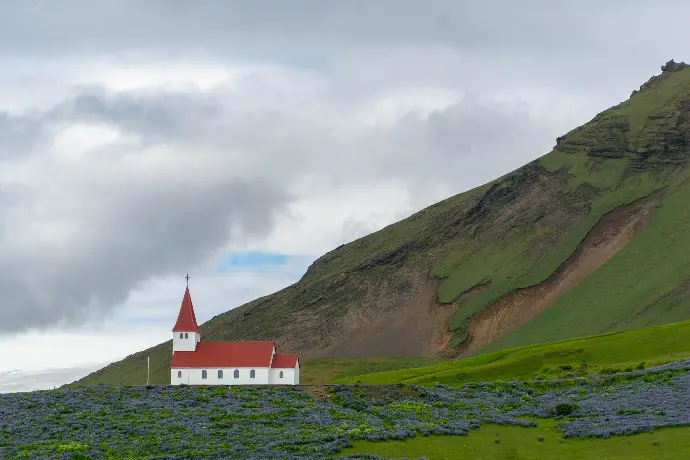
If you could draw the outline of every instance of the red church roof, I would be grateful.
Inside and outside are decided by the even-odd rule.
[[[188,367],[193,368],[210,367],[269,367],[275,344],[271,341],[254,341],[244,342],[235,341],[231,342],[199,342],[196,346],[196,351],[177,351],[173,353],[170,368],[183,368]]]
[[[276,354],[273,356],[273,360],[271,364],[271,368],[295,368],[297,364],[298,358],[298,354]]]
[[[173,332],[180,331],[188,331],[198,332],[200,331],[197,323],[189,290],[187,286],[183,299],[176,323],[173,329]]]

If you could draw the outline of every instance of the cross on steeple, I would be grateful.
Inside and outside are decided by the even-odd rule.
[[[189,280],[190,278],[188,274],[187,274],[185,278],[186,278],[187,282],[187,286],[188,288]]]

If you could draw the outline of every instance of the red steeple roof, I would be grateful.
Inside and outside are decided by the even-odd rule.
[[[173,333],[174,331],[200,332],[196,319],[188,286],[187,286],[176,323],[173,329]]]

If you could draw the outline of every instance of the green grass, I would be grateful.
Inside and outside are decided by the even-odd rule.
[[[402,441],[369,442],[356,440],[351,447],[340,454],[369,453],[388,458],[412,458],[425,457],[431,460],[461,459],[488,460],[505,460],[552,459],[565,460],[618,459],[623,460],[646,459],[690,459],[690,427],[667,428],[637,435],[604,439],[568,439],[562,440],[554,425],[558,422],[551,420],[539,420],[537,428],[528,428],[512,426],[485,425],[466,436],[441,436],[417,437]],[[544,436],[544,441],[538,441],[538,436]],[[494,439],[499,439],[500,443],[496,444]]]
[[[460,386],[464,383],[474,381],[529,379],[540,375],[544,377],[564,377],[571,373],[589,375],[612,369],[621,370],[635,367],[644,362],[645,366],[676,360],[690,356],[690,320],[672,324],[604,334],[600,335],[520,347],[481,354],[466,359],[452,360],[427,366],[388,371],[335,379],[339,383],[353,383],[357,382],[377,384],[391,383],[424,384],[430,385],[436,382],[451,386]]]
[[[439,358],[393,357],[385,358],[354,358],[322,359],[308,360],[301,364],[300,375],[300,384],[324,384],[340,378],[345,378],[368,373],[418,367],[447,361]]]
[[[562,170],[567,170],[569,176],[566,188],[571,191],[575,191],[579,187],[585,183],[602,190],[609,189],[617,186],[622,180],[624,174],[629,164],[627,159],[620,160],[616,159],[601,159],[589,157],[585,155],[569,154],[556,150],[539,159],[540,165],[548,171],[552,173]]]

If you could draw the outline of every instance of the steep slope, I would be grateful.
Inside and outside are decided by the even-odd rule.
[[[201,327],[203,340],[276,339],[280,348],[298,351],[303,358],[381,356],[454,356],[464,352],[572,337],[689,318],[690,264],[683,260],[684,250],[690,246],[690,210],[683,205],[690,196],[686,166],[690,150],[690,69],[671,61],[628,100],[597,115],[592,121],[558,138],[552,152],[484,186],[444,200],[378,232],[334,249],[314,262],[299,283],[215,317]],[[81,383],[145,381],[146,355],[151,356],[154,381],[167,381],[171,345],[170,341],[114,364],[84,379]]]

